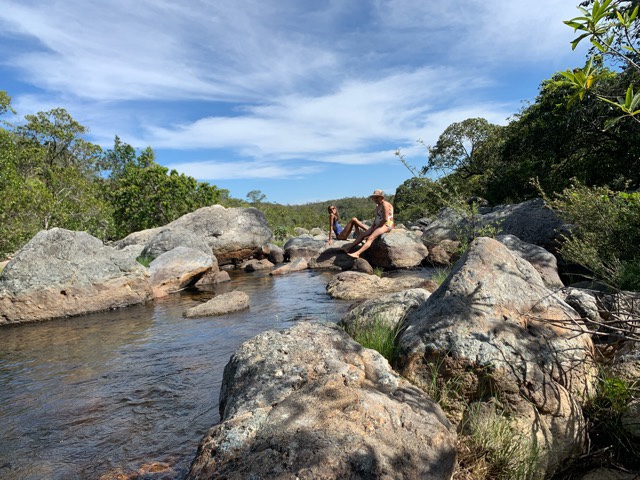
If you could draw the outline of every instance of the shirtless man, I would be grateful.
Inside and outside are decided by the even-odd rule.
[[[393,206],[384,199],[384,193],[380,190],[375,190],[370,197],[376,204],[375,215],[375,220],[370,228],[360,233],[353,243],[341,247],[347,254],[353,258],[359,258],[362,252],[368,249],[376,238],[383,234],[391,231],[394,227],[393,212]],[[351,254],[349,251],[356,246],[360,244],[364,239],[365,241],[361,248]]]

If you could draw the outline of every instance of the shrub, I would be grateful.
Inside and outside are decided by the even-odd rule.
[[[637,247],[640,242],[640,192],[630,193],[616,192],[604,187],[587,187],[579,184],[566,189],[552,199],[546,198],[547,204],[564,220],[571,225],[571,234],[564,237],[564,241],[560,251],[563,258],[568,261],[585,267],[599,280],[603,281],[614,288],[640,291],[640,251]]]

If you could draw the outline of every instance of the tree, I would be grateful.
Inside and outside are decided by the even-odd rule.
[[[133,232],[165,225],[179,217],[204,206],[215,204],[221,196],[221,191],[214,186],[204,182],[198,182],[193,178],[156,164],[154,151],[149,147],[139,152],[129,145],[123,142],[116,135],[113,150],[106,151],[100,163],[103,169],[108,170],[110,174],[104,183],[104,190],[113,210],[113,218],[116,237],[121,238]]]
[[[250,203],[254,206],[255,206],[261,203],[265,200],[266,200],[266,195],[264,194],[259,190],[253,190],[249,192],[248,192],[246,196],[249,202]]]
[[[486,158],[481,152],[487,140],[501,127],[490,123],[485,118],[471,118],[463,121],[449,125],[438,139],[435,146],[427,147],[429,156],[428,163],[422,170],[423,175],[434,169],[438,169],[446,172],[455,171],[460,175],[465,178],[484,173],[487,166]]]

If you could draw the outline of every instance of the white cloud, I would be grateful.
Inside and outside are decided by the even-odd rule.
[[[298,166],[289,164],[281,163],[248,162],[244,161],[236,162],[222,162],[214,160],[212,161],[203,160],[205,161],[187,162],[182,163],[177,162],[166,165],[169,169],[174,169],[180,172],[195,178],[209,180],[255,179],[282,179],[301,178],[319,172],[321,169],[317,166]]]

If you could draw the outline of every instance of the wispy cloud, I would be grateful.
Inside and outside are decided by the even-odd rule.
[[[521,97],[511,92],[524,81],[520,71],[543,72],[519,90],[531,92],[555,67],[572,64],[569,43],[573,32],[560,22],[577,14],[574,3],[541,0],[534,6],[506,0],[479,0],[440,2],[417,2],[410,0],[365,0],[314,2],[291,0],[154,0],[94,2],[83,0],[0,0],[0,41],[8,41],[12,48],[0,52],[0,74],[8,74],[16,84],[33,86],[25,92],[11,93],[21,114],[62,106],[90,129],[93,140],[108,148],[116,134],[132,145],[168,151],[172,167],[202,179],[300,178],[339,166],[376,165],[386,162],[397,147],[417,155],[416,138],[432,143],[448,124],[478,115],[498,124],[517,111]]]

